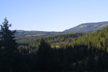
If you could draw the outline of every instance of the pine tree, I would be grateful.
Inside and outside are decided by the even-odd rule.
[[[3,23],[1,24],[3,25],[0,25],[1,26],[0,35],[0,52],[1,50],[0,54],[1,52],[0,57],[1,55],[0,64],[0,68],[1,72],[19,72],[18,69],[18,67],[20,71],[21,62],[20,64],[19,62],[18,54],[17,50],[18,52],[17,48],[17,44],[14,38],[15,38],[14,35],[15,31],[13,31],[9,30],[9,27],[11,27],[11,24],[8,24],[8,20],[5,18]]]
[[[0,40],[2,44],[1,45],[1,49],[5,50],[3,51],[7,53],[13,52],[16,52],[17,50],[17,44],[14,38],[15,38],[14,34],[16,31],[15,30],[13,31],[9,30],[9,27],[11,27],[11,24],[8,24],[8,20],[5,18],[3,23],[1,24],[3,25],[0,25],[1,26],[0,35]]]

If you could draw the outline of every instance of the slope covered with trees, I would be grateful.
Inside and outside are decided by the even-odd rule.
[[[101,30],[99,30],[93,33],[87,34],[79,38],[77,38],[79,39],[75,41],[74,44],[79,45],[85,45],[89,46],[89,48],[93,47],[91,48],[96,48],[104,50],[107,50],[108,52],[108,27],[105,27]]]
[[[40,39],[40,43],[36,52],[32,52],[32,46],[30,50],[22,50],[17,47],[22,45],[20,44],[17,44],[14,36],[15,31],[13,31],[13,32],[9,30],[10,24],[8,24],[8,22],[6,18],[5,17],[3,25],[1,25],[0,40],[0,71],[3,72],[108,72],[108,59],[107,44],[108,40],[107,42],[108,28],[103,28],[103,29],[93,33],[84,35],[82,33],[65,35],[60,35],[62,36],[64,36],[60,38],[68,39],[68,37],[75,37],[81,36],[75,42],[65,45],[61,46],[58,48],[54,47],[53,49],[50,44],[46,42],[45,38],[48,39],[50,41],[49,37],[47,38],[47,37]],[[27,47],[31,46],[28,44],[22,44],[23,45]],[[56,41],[55,36],[53,37],[55,38],[51,37],[51,41],[52,39]],[[34,42],[34,44],[36,40],[35,39],[32,43]]]
[[[107,27],[97,31],[96,32],[87,34],[82,36],[80,32],[79,34],[78,32],[78,36],[75,37],[79,39],[73,40],[75,41],[71,43],[71,42],[65,45],[61,45],[59,48],[59,49],[55,47],[53,48],[47,43],[45,41],[49,42],[47,41],[49,40],[50,42],[48,43],[52,42],[57,42],[55,41],[56,36],[53,37],[55,38],[48,36],[50,37],[46,37],[41,40],[38,41],[41,41],[39,47],[38,51],[36,52],[37,56],[37,63],[38,61],[37,65],[39,65],[37,70],[44,72],[48,71],[50,72],[55,71],[53,72],[58,71],[58,72],[60,71],[64,72],[69,71],[81,72],[82,70],[82,72],[87,71],[102,72],[106,72],[108,71],[107,66],[108,68],[108,64],[107,60],[108,60],[107,46],[108,48],[107,44],[108,40],[107,42],[108,27]],[[67,35],[65,37],[65,33],[64,35],[61,35],[62,38],[63,36],[66,42],[68,38],[75,38],[73,37],[75,36],[71,37],[73,36],[70,34],[71,36]],[[36,41],[34,40],[32,44]],[[73,34],[76,35],[77,35],[77,34]],[[62,39],[61,37],[60,39]],[[78,37],[79,36],[81,37]],[[44,69],[41,69],[42,68]]]
[[[82,36],[86,34],[83,33],[71,33],[67,34],[62,34],[50,36],[43,37],[44,40],[50,44],[53,49],[55,47],[58,48],[61,46],[73,43],[76,39],[77,41],[77,38]],[[21,40],[17,41],[19,46],[17,47],[21,50],[25,50],[30,52],[30,49],[32,51],[37,50],[38,50],[38,49],[40,42],[41,38],[36,38],[38,39],[34,38],[35,39],[31,38],[28,40]]]

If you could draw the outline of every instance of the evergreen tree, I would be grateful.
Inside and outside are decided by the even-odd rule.
[[[1,28],[0,35],[0,39],[2,44],[1,47],[4,51],[8,53],[11,52],[16,52],[17,50],[17,44],[14,38],[16,38],[14,36],[15,30],[13,31],[9,30],[9,27],[11,27],[11,24],[8,24],[8,20],[5,18],[3,23],[2,24],[1,26],[0,24]]]
[[[1,45],[0,46],[0,52],[1,50],[0,54],[1,52],[0,57],[1,55],[0,64],[0,68],[1,72],[19,72],[19,71],[21,67],[20,68],[21,64],[20,62],[19,64],[20,61],[18,57],[20,57],[18,55],[17,44],[14,38],[14,35],[15,31],[8,30],[10,29],[8,28],[12,25],[7,23],[9,22],[8,21],[5,17],[4,21],[1,26],[0,35],[0,41]]]

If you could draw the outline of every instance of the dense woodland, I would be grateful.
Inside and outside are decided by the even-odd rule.
[[[8,24],[8,21],[5,17],[3,25],[2,23],[1,25],[0,38],[0,71],[3,72],[108,72],[108,37],[107,39],[108,31],[108,27],[106,27],[93,33],[86,34],[82,33],[74,33],[59,35],[44,37],[40,39],[34,39],[26,41],[20,41],[17,43],[15,39],[15,31],[10,31],[9,28],[12,25]],[[52,45],[57,44],[61,45],[57,48],[56,46],[52,47]]]
[[[54,47],[59,48],[60,48],[60,47],[68,44],[72,44],[74,41],[78,39],[78,37],[80,37],[86,34],[82,33],[70,33],[68,34],[62,34],[51,36],[46,36],[42,38],[47,42],[47,43],[51,45],[51,48],[56,48]],[[24,40],[26,39],[22,40],[21,40],[16,41],[18,42],[18,48],[21,52],[22,51],[24,50],[29,51],[29,53],[30,53],[34,51],[35,53],[38,49],[40,44],[41,38],[30,38],[28,39]],[[27,53],[28,53],[28,52],[27,51]]]

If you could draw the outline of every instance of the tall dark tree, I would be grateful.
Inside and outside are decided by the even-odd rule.
[[[6,53],[9,52],[16,52],[17,50],[17,44],[14,38],[15,38],[14,33],[15,33],[15,29],[14,31],[9,30],[9,27],[11,27],[11,24],[8,24],[8,20],[5,18],[3,23],[2,24],[1,26],[0,24],[1,28],[0,33],[0,38],[2,45],[1,43],[1,47]]]
[[[19,72],[18,68],[19,69],[20,69],[21,63],[19,62],[21,62],[18,57],[20,57],[18,55],[17,44],[14,38],[15,38],[14,35],[15,31],[13,31],[9,30],[9,27],[11,27],[11,24],[8,24],[8,20],[5,18],[3,23],[1,24],[3,25],[0,25],[1,26],[0,35],[0,44],[1,42],[0,48],[0,52],[1,50],[0,55],[0,59],[1,57],[0,62],[0,70],[3,72]]]

